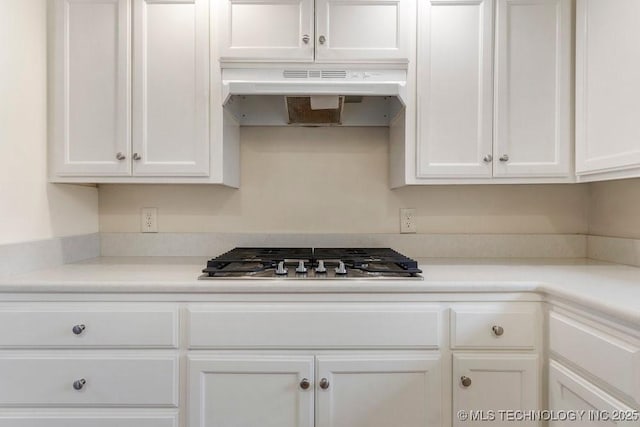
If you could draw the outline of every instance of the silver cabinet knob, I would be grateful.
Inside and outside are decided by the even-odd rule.
[[[73,325],[72,331],[75,335],[79,335],[83,333],[85,331],[86,327],[84,324],[79,324],[74,326]]]
[[[86,380],[83,378],[73,382],[73,388],[78,391],[83,389],[86,383]]]
[[[126,158],[126,157],[122,152],[118,152],[116,155],[116,159],[120,161],[125,160]]]
[[[329,380],[326,378],[322,378],[320,381],[319,385],[321,389],[326,390],[329,388],[330,384]]]
[[[300,386],[301,389],[305,390],[309,389],[310,385],[310,381],[306,378],[303,378],[300,382],[299,386]]]
[[[142,157],[137,153],[134,153],[133,156],[133,160],[137,161],[141,160]]]
[[[461,383],[464,388],[468,387],[472,384],[472,380],[468,377],[466,376],[462,376],[461,379]]]
[[[504,328],[498,325],[494,325],[493,327],[492,325],[492,330],[495,336],[502,336],[504,333]]]
[[[308,34],[304,34],[306,35],[303,35],[302,40],[305,44],[308,44],[310,40],[310,36]]]
[[[325,44],[326,40],[326,37],[324,35],[320,35],[318,40],[321,45]]]
[[[494,157],[490,154],[486,155],[483,159],[483,160],[485,163],[489,163],[492,162],[493,158]]]
[[[498,159],[502,162],[508,162],[509,160],[509,156],[506,154],[503,155]]]

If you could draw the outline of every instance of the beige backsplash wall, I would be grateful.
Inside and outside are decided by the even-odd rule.
[[[588,185],[544,185],[420,186],[391,190],[388,186],[388,128],[276,128],[258,127],[241,129],[242,182],[239,190],[210,185],[101,185],[99,189],[100,203],[100,228],[102,232],[138,232],[140,228],[139,210],[143,207],[157,207],[159,211],[159,227],[161,232],[222,232],[353,233],[394,233],[399,231],[399,208],[416,208],[416,222],[419,233],[587,233]]]
[[[599,182],[590,184],[589,223],[589,233],[595,235],[640,239],[640,179],[623,180]]]

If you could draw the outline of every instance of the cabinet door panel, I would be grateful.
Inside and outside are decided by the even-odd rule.
[[[189,427],[254,427],[313,427],[313,360],[313,356],[258,356],[237,354],[221,356],[193,356],[189,358],[189,370],[190,376]],[[303,390],[300,386],[300,381],[305,378],[310,381],[309,389]]]
[[[107,414],[73,413],[65,412],[63,413],[42,413],[36,414],[32,413],[18,414],[0,414],[0,424],[4,427],[120,427],[178,427],[177,415],[122,414],[114,413]]]
[[[632,409],[558,363],[552,360],[550,364],[549,381],[549,409],[556,412],[563,411],[574,411],[578,413],[584,411],[595,415],[596,411],[606,411],[612,415],[616,410],[631,413]],[[632,426],[638,423],[618,421],[592,419],[588,413],[580,422],[579,426],[596,427]],[[574,421],[553,421],[549,424],[553,427],[567,427],[578,424]]]
[[[500,425],[502,421],[497,411],[502,410],[520,410],[527,411],[539,409],[538,370],[538,360],[536,355],[472,354],[454,354],[453,359],[453,412],[454,426],[485,425]],[[467,420],[462,421],[455,415],[460,411],[483,411],[487,413],[491,410],[496,411],[496,419],[493,423],[485,420],[476,424]],[[472,381],[465,386],[462,381],[462,377],[466,377]],[[523,422],[517,425],[538,425],[534,423],[528,424]],[[504,426],[510,423],[505,421]]]
[[[492,153],[492,47],[493,0],[464,1],[450,0],[425,0],[420,2],[417,81],[418,91],[418,128],[417,151],[418,156],[417,175],[422,178],[445,177],[492,177],[491,161],[482,160]]]
[[[640,27],[637,20],[640,15],[640,2],[633,0],[600,1],[596,0],[578,0],[576,16],[576,169],[577,175],[603,171],[629,168],[640,165],[640,127],[638,121],[640,114],[640,42]]]
[[[222,60],[268,60],[313,61],[314,57],[314,24],[313,20],[314,6],[313,0],[256,0],[252,1],[238,0],[215,0],[219,26],[219,38],[220,56]]]
[[[130,94],[130,0],[55,0],[54,88],[52,163],[54,174],[62,176],[81,176],[130,175]]]
[[[498,0],[496,64],[495,82],[496,88],[496,133],[494,143],[494,175],[508,177],[547,176],[568,176],[570,172],[571,138],[571,74],[572,0]]]
[[[351,356],[317,356],[316,383],[317,404],[316,413],[318,427],[387,427],[391,426],[414,427],[440,426],[440,405],[441,401],[440,362],[438,355],[399,355],[391,356],[369,355],[365,353]],[[323,378],[329,380],[329,386],[325,389],[318,386]]]
[[[134,128],[133,151],[141,157],[134,161],[134,174],[152,176],[206,176],[209,172],[209,140],[208,121],[209,77],[209,35],[208,0],[135,0],[134,18],[135,22],[134,47]]]
[[[410,22],[415,15],[415,0],[317,0],[316,5],[316,26],[317,30],[316,45],[316,61],[376,61],[407,62],[409,54],[409,38],[414,31],[415,23]]]

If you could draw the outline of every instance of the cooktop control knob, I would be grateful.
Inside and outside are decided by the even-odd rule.
[[[284,265],[284,261],[280,261],[275,271],[275,274],[283,276],[288,274],[288,270]]]
[[[346,275],[347,273],[347,271],[344,262],[340,261],[339,264],[339,266],[335,268],[335,274],[338,275]]]
[[[323,274],[327,272],[327,270],[326,268],[323,260],[319,260],[318,262],[318,266],[315,268],[315,272],[319,274]]]
[[[304,261],[300,260],[296,269],[296,273],[300,274],[304,274],[307,273],[307,269],[305,266],[305,265]]]

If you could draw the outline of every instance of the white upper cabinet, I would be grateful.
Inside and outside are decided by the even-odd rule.
[[[255,61],[316,62],[407,62],[415,12],[415,0],[316,0],[255,0],[250,2],[242,0],[222,0],[215,2],[218,19],[219,55],[222,61]]]
[[[58,175],[64,176],[95,175],[130,175],[130,117],[130,20],[131,12],[129,0],[55,0],[55,33],[53,51],[53,96],[51,144],[51,165]]]
[[[409,56],[409,30],[412,26],[410,21],[415,18],[415,1],[409,0],[316,0],[316,60],[320,62],[397,60],[406,62]]]
[[[454,0],[421,0],[418,27],[418,51],[417,86],[418,93],[417,172],[418,177],[491,177],[492,171],[492,52],[493,0],[462,1]]]
[[[134,0],[134,30],[133,167],[134,175],[167,176],[206,176],[209,172],[209,136],[208,113],[209,89],[209,0]]]
[[[540,178],[569,180],[572,168],[571,51],[572,41],[572,0],[497,0],[496,11],[492,0],[424,0],[419,3],[417,83],[417,116],[416,175],[418,179],[474,180],[492,178],[531,179]]]
[[[578,0],[576,18],[576,169],[577,175],[584,175],[636,169],[625,175],[619,174],[611,177],[637,176],[640,170],[640,45],[640,26],[637,21],[640,16],[640,2],[636,0]],[[589,180],[598,178],[584,177]]]
[[[314,18],[313,14],[314,4],[313,0],[256,0],[252,1],[236,0],[215,0],[219,25],[218,34],[220,41],[220,59],[268,60],[313,61],[314,53]]]
[[[502,177],[553,176],[568,176],[571,172],[571,131],[572,121],[571,108],[572,0],[498,0],[496,26],[495,115],[494,156],[494,175]]]

